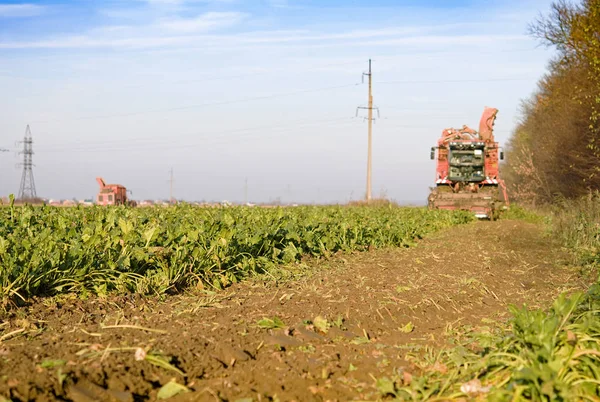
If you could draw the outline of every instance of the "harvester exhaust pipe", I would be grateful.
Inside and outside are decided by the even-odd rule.
[[[97,177],[96,180],[99,185],[101,189],[107,186],[106,185],[106,184],[102,177]]]
[[[493,141],[494,138],[493,133],[493,128],[496,118],[498,111],[498,109],[490,107],[485,107],[480,121],[479,128],[479,134],[480,138],[484,141]]]

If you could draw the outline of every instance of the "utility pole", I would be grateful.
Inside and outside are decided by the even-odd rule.
[[[170,185],[170,196],[169,200],[172,204],[173,200],[173,184],[174,180],[173,173],[173,168],[171,168],[170,171],[170,181],[169,179]]]
[[[367,171],[367,186],[366,195],[367,201],[371,201],[371,190],[372,182],[371,184],[372,166],[372,110],[373,105],[372,88],[372,80],[371,61],[369,58],[369,67],[368,78],[369,82],[368,87],[369,92],[368,95],[368,148]]]
[[[246,176],[245,180],[244,191],[244,204],[248,204],[248,180]]]
[[[369,59],[368,73],[363,73],[363,81],[365,75],[368,76],[368,107],[357,107],[357,116],[358,114],[358,109],[368,109],[368,145],[367,168],[366,198],[367,202],[370,202],[372,195],[372,184],[371,180],[372,174],[372,134],[373,112],[374,109],[377,109],[379,115],[379,109],[373,107],[372,84],[372,78],[371,59]]]
[[[17,166],[23,167],[23,169],[18,198],[23,200],[30,199],[34,199],[37,197],[35,185],[32,168],[33,165],[32,160],[32,155],[34,154],[32,146],[33,142],[29,125],[27,125],[24,140],[19,143],[23,143],[23,150],[18,153],[23,155],[23,162]]]

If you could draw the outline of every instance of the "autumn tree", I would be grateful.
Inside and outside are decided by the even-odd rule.
[[[585,0],[579,5],[562,0],[553,3],[549,13],[538,18],[530,27],[530,33],[545,45],[557,49],[557,56],[549,63],[548,74],[539,81],[538,88],[531,98],[522,102],[520,123],[508,143],[507,162],[504,167],[506,179],[513,197],[528,203],[550,202],[557,196],[570,198],[579,196],[594,188],[600,190],[600,0]]]

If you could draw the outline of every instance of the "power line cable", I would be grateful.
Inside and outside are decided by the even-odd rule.
[[[344,120],[348,118],[329,118],[318,120],[310,119],[306,119],[290,122],[282,122],[269,125],[258,126],[234,129],[222,130],[214,132],[203,136],[202,133],[195,132],[183,135],[179,138],[184,138],[193,136],[194,139],[211,138],[216,134],[227,134],[251,131],[272,129],[277,128],[295,127],[299,125],[316,124]],[[141,141],[166,141],[165,138],[149,138],[146,136],[142,137],[134,137],[125,139],[97,141],[83,141],[68,142],[68,145],[82,145],[86,146],[91,145],[100,145],[124,143],[134,141],[137,145]],[[64,144],[53,142],[53,145],[57,145],[61,148],[64,148]],[[52,147],[44,149],[53,149]],[[172,141],[167,142],[172,144]]]
[[[300,94],[320,92],[352,87],[362,85],[358,83],[350,84],[317,88],[313,89],[301,90],[275,94],[225,101],[209,102],[201,104],[182,106],[170,108],[147,110],[143,111],[117,114],[93,116],[62,120],[48,120],[36,121],[36,123],[42,123],[62,121],[74,121],[89,120],[104,119],[118,117],[128,117],[152,113],[168,112],[205,107],[210,106],[223,105],[248,102],[252,101],[270,99],[295,95]]]
[[[195,132],[184,135],[180,138],[194,137],[194,140],[210,139],[216,137],[214,135],[242,133],[268,129],[272,130],[277,129],[295,128],[310,125],[334,122],[350,119],[348,118],[337,118],[333,119],[329,119],[316,120],[304,120],[292,122],[285,124],[262,126],[258,126],[246,128],[226,130],[217,131],[209,133],[204,132],[202,133]],[[171,144],[174,142],[165,138],[156,138],[138,137],[134,138],[121,140],[111,140],[99,142],[88,142],[70,143],[67,147],[58,145],[58,147],[53,146],[41,149],[45,150],[66,149],[74,149],[70,145],[75,145],[75,148],[83,148],[91,146],[104,145],[117,145],[134,141],[134,146],[139,146],[140,142],[149,141],[151,145],[158,145],[162,143]],[[155,141],[159,141],[157,144]],[[55,142],[53,145],[57,145]]]
[[[160,143],[153,143],[145,144],[151,148],[138,144],[140,143],[113,147],[88,147],[84,146],[76,147],[50,148],[40,148],[42,152],[46,152],[97,151],[106,152],[132,150],[139,150],[143,151],[152,150],[165,150],[187,148],[191,148],[201,146],[227,144],[245,138],[256,139],[257,133],[247,133],[249,134],[225,138],[214,138],[216,134],[207,134],[203,137],[205,140],[198,143],[188,143],[177,145],[173,145],[173,140],[166,140]],[[308,125],[315,124],[315,122],[302,125],[284,126],[272,132],[273,136],[279,135],[282,132],[293,130]],[[343,120],[350,122],[352,118],[340,118],[321,122],[319,123],[330,122],[339,122]],[[258,133],[259,137],[265,133]]]

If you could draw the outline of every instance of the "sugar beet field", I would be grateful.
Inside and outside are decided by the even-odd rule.
[[[544,223],[504,218],[495,222],[478,222],[470,214],[391,206],[311,206],[267,208],[178,206],[170,208],[86,207],[66,208],[9,205],[0,208],[0,401],[131,401],[168,400],[245,401],[450,400],[598,400],[600,341],[596,312],[600,304],[591,273],[571,266],[571,257],[548,232]]]
[[[199,286],[217,289],[254,274],[266,274],[278,264],[292,263],[304,256],[320,257],[339,252],[358,251],[389,246],[408,246],[427,234],[445,227],[470,221],[468,214],[434,213],[421,209],[318,207],[264,209],[258,208],[209,208],[181,207],[165,209],[88,208],[66,209],[48,207],[2,208],[0,235],[0,262],[3,267],[0,296],[4,301],[64,293],[105,295],[111,291],[147,294],[162,294]]]

